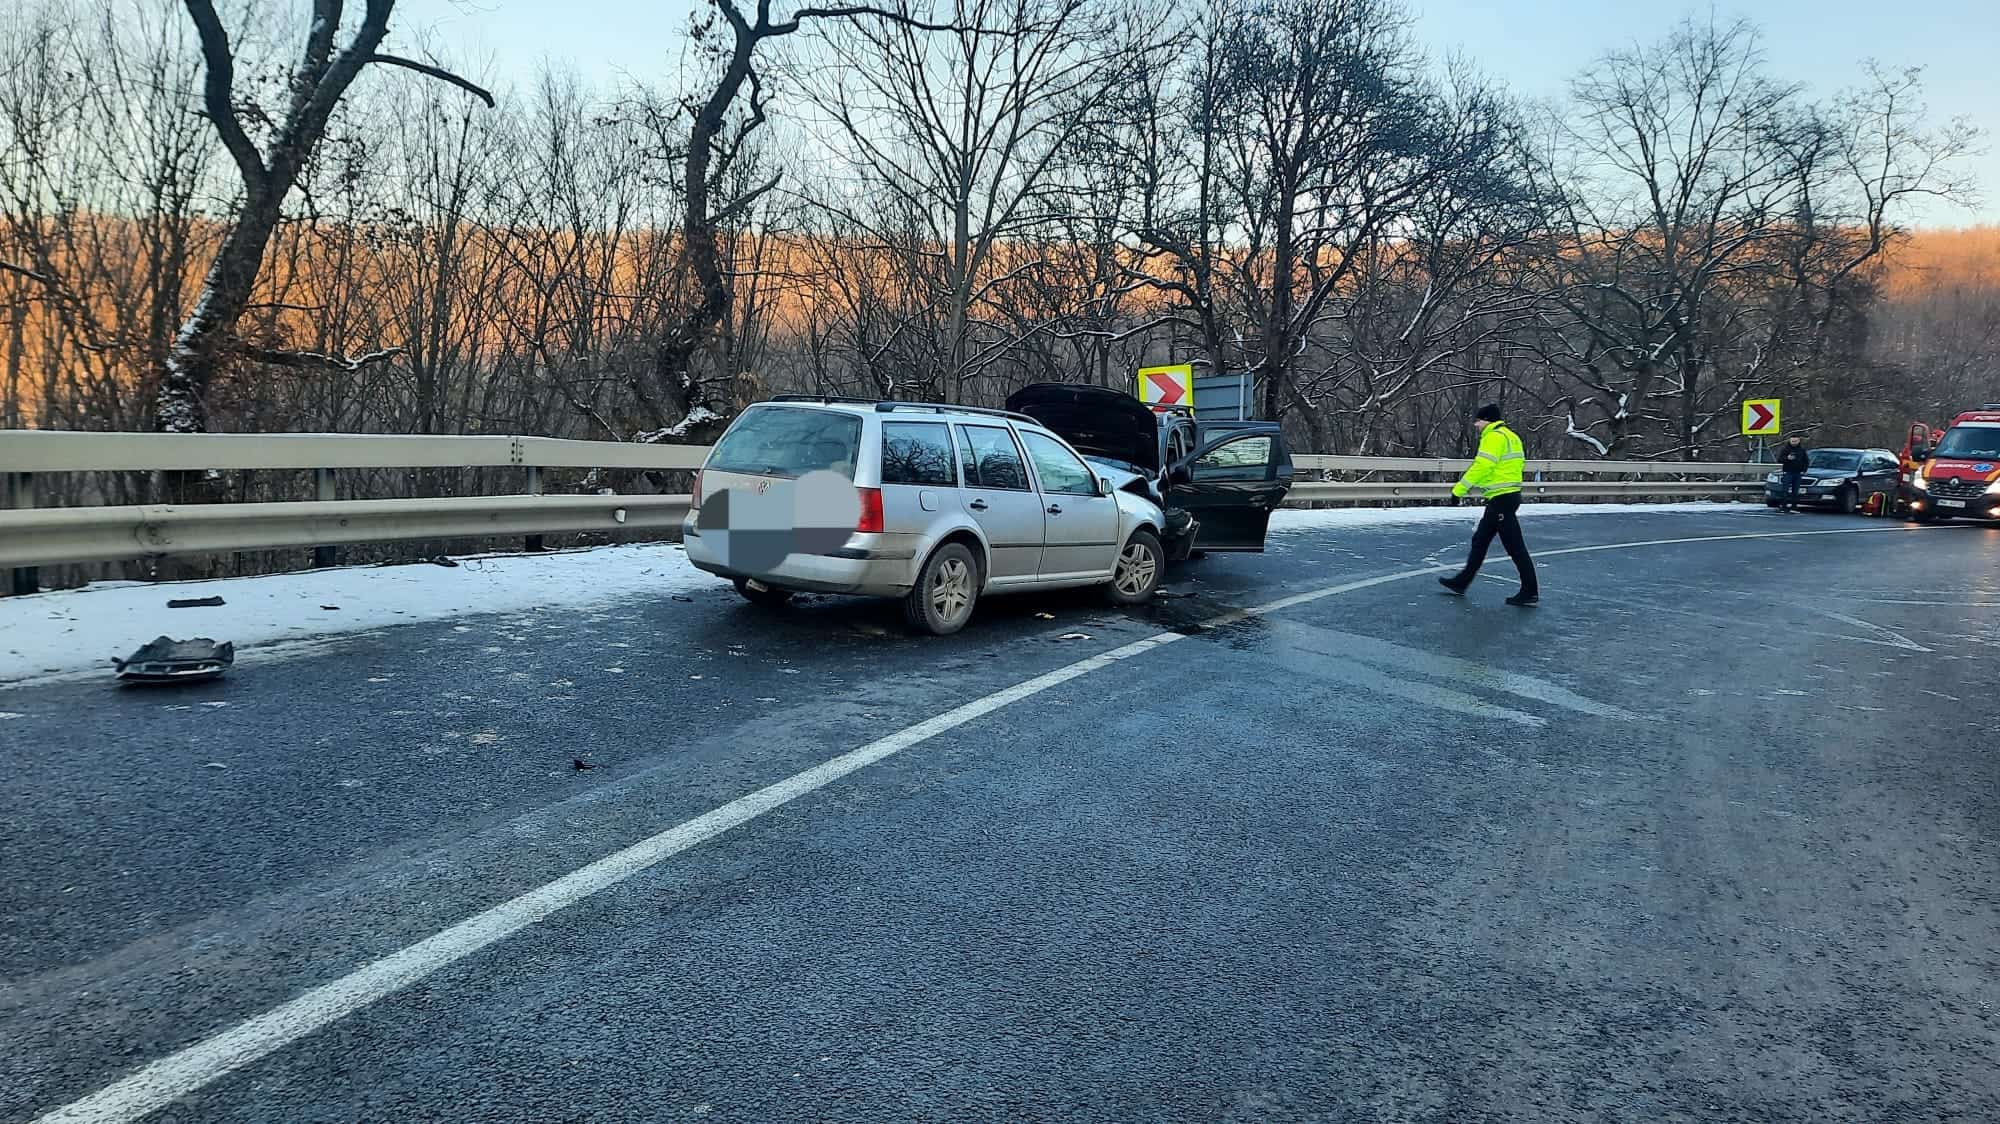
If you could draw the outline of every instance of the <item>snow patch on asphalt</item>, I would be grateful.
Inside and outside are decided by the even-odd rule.
[[[239,663],[311,654],[327,645],[394,625],[549,608],[595,608],[709,588],[726,589],[728,583],[693,568],[677,544],[623,545],[535,555],[493,555],[461,558],[455,568],[426,563],[332,569],[291,574],[172,583],[104,582],[74,590],[0,599],[0,687],[110,676],[112,657],[123,657],[160,635],[234,642]],[[1274,513],[1269,529],[1276,534],[1414,524],[1470,524],[1478,518],[1477,506],[1373,509],[1283,510]],[[1525,504],[1522,515],[1762,512],[1762,505],[1697,503],[1649,505]],[[166,601],[222,596],[223,606],[169,609]]]
[[[392,625],[444,620],[477,614],[608,605],[714,587],[727,590],[727,584],[692,567],[677,544],[623,545],[548,554],[460,557],[455,568],[426,563],[345,568],[276,575],[171,583],[105,582],[78,589],[0,599],[0,686],[112,674],[111,657],[123,657],[160,635],[234,642],[239,663],[309,652],[330,638],[374,631]],[[222,596],[222,606],[168,609],[167,600]]]

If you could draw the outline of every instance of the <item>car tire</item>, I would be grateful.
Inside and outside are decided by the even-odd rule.
[[[792,592],[774,587],[770,587],[760,590],[750,586],[747,579],[737,578],[732,582],[738,594],[751,603],[765,607],[781,607],[790,603],[794,596]]]
[[[1837,504],[1837,511],[1843,515],[1853,515],[1858,507],[1858,490],[1852,485],[1841,489],[1838,495]]]
[[[1115,605],[1128,606],[1141,604],[1151,599],[1158,587],[1165,568],[1165,553],[1159,539],[1152,533],[1143,529],[1134,532],[1121,550],[1113,571],[1112,579],[1105,587],[1107,596]]]
[[[961,543],[945,543],[932,553],[919,570],[917,581],[903,599],[905,619],[912,628],[936,636],[948,635],[959,631],[970,618],[979,593],[979,565],[972,552]]]

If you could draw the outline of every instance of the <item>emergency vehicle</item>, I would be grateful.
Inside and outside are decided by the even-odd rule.
[[[1909,479],[1909,513],[1919,521],[1956,518],[2000,520],[2000,404],[1988,404],[1956,416],[1942,432],[1914,425],[1905,455],[1919,463]]]

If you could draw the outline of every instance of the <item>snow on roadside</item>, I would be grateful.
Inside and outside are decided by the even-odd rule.
[[[548,554],[460,557],[455,568],[428,563],[344,568],[289,574],[169,583],[106,582],[79,589],[0,599],[0,687],[20,681],[111,674],[111,657],[123,658],[158,635],[234,642],[239,663],[245,661],[246,649],[269,645],[271,651],[314,646],[313,639],[365,632],[387,626],[553,606],[572,607],[668,595],[727,584],[694,568],[676,544],[623,545]],[[167,601],[222,596],[223,606],[170,609]]]
[[[112,657],[122,657],[160,635],[234,642],[239,662],[307,654],[347,636],[396,625],[543,608],[573,608],[727,587],[726,582],[693,568],[677,545],[660,543],[624,545],[538,555],[497,555],[460,558],[457,568],[420,563],[174,583],[103,582],[82,589],[0,599],[0,686],[110,676]],[[1412,524],[1470,524],[1478,518],[1477,506],[1372,509],[1280,510],[1269,524],[1274,534]],[[1520,509],[1527,516],[1683,512],[1718,513],[1762,511],[1762,505],[1701,502],[1653,505],[1527,504]],[[167,601],[222,596],[223,606],[170,609]]]
[[[1284,509],[1274,512],[1268,528],[1276,534],[1382,526],[1424,524],[1474,524],[1480,517],[1480,506],[1473,502],[1461,507],[1437,506],[1390,508],[1304,509]],[[1525,502],[1519,510],[1522,517],[1680,513],[1721,514],[1763,513],[1765,509],[1761,504],[1694,501],[1674,503],[1632,504]]]

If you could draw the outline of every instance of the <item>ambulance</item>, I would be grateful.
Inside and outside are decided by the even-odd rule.
[[[1988,404],[1956,416],[1942,432],[1930,431],[1925,435],[1935,441],[1917,442],[1912,458],[1921,461],[1909,480],[1909,513],[1920,522],[1956,518],[2000,521],[2000,404]]]

